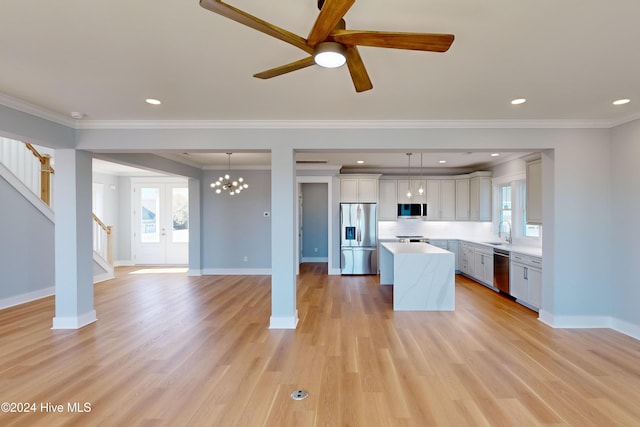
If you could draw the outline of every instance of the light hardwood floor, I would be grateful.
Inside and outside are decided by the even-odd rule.
[[[135,274],[136,268],[118,269],[117,278],[94,286],[98,322],[76,331],[51,330],[53,297],[0,311],[0,402],[37,403],[37,413],[0,413],[0,425],[219,426],[640,426],[640,342],[611,330],[555,330],[538,321],[535,313],[461,276],[456,279],[456,312],[392,312],[392,287],[379,287],[376,276],[327,276],[325,264],[303,264],[298,287],[299,324],[297,330],[269,330],[270,302],[270,276],[219,276],[187,277],[183,274]],[[67,402],[90,403],[90,412],[69,413]],[[64,413],[43,412],[40,404],[64,404]],[[308,399],[293,401],[289,394],[297,389],[308,390]]]

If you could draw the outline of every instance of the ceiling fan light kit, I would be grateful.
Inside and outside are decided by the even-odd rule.
[[[225,3],[220,0],[199,0],[202,7],[215,13],[297,47],[308,55],[304,58],[254,74],[256,78],[269,79],[317,64],[326,67],[333,68],[341,66],[346,62],[356,92],[363,92],[374,88],[357,47],[364,46],[434,52],[446,52],[454,41],[454,34],[440,34],[374,31],[364,30],[348,30],[343,18],[356,1],[354,0],[318,0],[318,6],[320,11],[306,39]],[[324,63],[325,54],[338,60]]]
[[[326,68],[338,68],[345,64],[347,59],[347,51],[346,47],[336,42],[321,42],[316,45],[314,56],[314,60],[316,64]]]

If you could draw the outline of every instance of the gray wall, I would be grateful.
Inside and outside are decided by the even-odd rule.
[[[54,287],[54,224],[28,201],[13,187],[4,178],[0,177],[0,199],[2,203],[2,216],[0,222],[0,234],[1,238],[0,247],[0,300],[45,289]]]
[[[271,171],[257,170],[235,170],[231,172],[232,177],[242,176],[250,187],[238,195],[217,194],[210,187],[210,182],[215,182],[220,174],[220,171],[205,171],[203,175],[202,194],[202,268],[205,272],[212,269],[271,269],[271,216],[265,217],[262,213],[271,211]],[[247,261],[243,261],[246,255]]]
[[[328,258],[328,249],[327,245],[328,241],[328,204],[328,185],[323,183],[301,183],[303,202],[303,212],[302,216],[303,230],[303,241],[302,254],[303,258]]]
[[[404,128],[344,127],[326,128],[315,126],[290,128],[262,127],[179,129],[85,129],[74,131],[51,126],[53,144],[38,143],[47,146],[65,143],[67,135],[75,135],[76,148],[91,151],[151,152],[155,150],[175,150],[179,140],[181,151],[198,150],[293,150],[297,149],[356,150],[543,150],[543,213],[544,229],[543,308],[541,318],[556,326],[605,326],[610,319],[622,321],[620,329],[640,335],[640,320],[637,313],[637,286],[631,273],[619,270],[631,266],[638,257],[637,249],[629,246],[628,254],[621,254],[621,240],[634,238],[632,220],[637,217],[638,203],[632,194],[637,183],[637,144],[640,122],[636,121],[609,129],[595,123],[593,128],[559,122],[557,126],[533,123],[530,128],[499,127],[422,127]],[[207,227],[203,231],[203,267],[261,268],[270,266],[269,221],[259,217],[269,204],[269,172],[256,171],[254,176],[265,178],[263,183],[251,182],[264,189],[264,193],[231,202],[216,201],[203,189],[202,222]],[[0,127],[8,137],[38,133],[46,142],[46,121],[0,107]],[[247,217],[246,210],[231,203],[251,203],[259,208],[255,215]],[[248,255],[248,263],[242,261],[244,255]]]
[[[612,241],[611,247],[612,255],[612,277],[604,285],[613,297],[613,311],[621,321],[631,325],[636,325],[636,329],[640,331],[640,280],[636,270],[637,264],[640,257],[640,119],[634,122],[614,128],[611,156],[612,183],[611,187],[612,225],[611,231]]]

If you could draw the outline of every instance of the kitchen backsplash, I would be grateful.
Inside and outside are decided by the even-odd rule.
[[[379,233],[379,238],[393,238],[400,235],[409,235],[424,236],[430,238],[450,238],[455,239],[459,238],[476,239],[480,240],[493,238],[491,222],[468,222],[424,221],[420,219],[404,219],[396,221],[379,221],[378,225]]]
[[[453,222],[439,221],[424,221],[421,219],[404,219],[396,221],[378,221],[378,233],[379,239],[394,238],[401,235],[406,236],[422,236],[433,239],[454,239],[484,241],[489,241],[504,240],[504,235],[501,239],[494,232],[491,222],[465,222],[457,221]],[[526,239],[514,239],[514,244],[526,246],[541,247],[541,239],[536,239],[528,238]]]

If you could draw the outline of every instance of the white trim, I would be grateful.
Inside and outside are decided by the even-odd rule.
[[[47,288],[18,295],[6,298],[0,300],[0,310],[14,306],[23,304],[32,301],[51,296],[55,294],[55,287],[52,286]]]
[[[55,223],[55,215],[53,210],[36,195],[4,165],[0,163],[0,176],[1,176],[29,202],[45,216],[51,223]]]
[[[232,268],[208,268],[200,270],[202,275],[271,275],[271,268]]]
[[[109,280],[110,280],[116,277],[113,273],[105,272],[105,273],[94,275],[93,279],[93,283],[95,284]]]
[[[298,315],[297,309],[294,316],[270,316],[270,322],[269,329],[296,329],[299,320]]]
[[[626,321],[609,316],[556,316],[544,310],[540,310],[539,315],[539,320],[553,328],[577,329],[588,328],[608,328],[629,336],[640,341],[640,326]]]
[[[297,211],[298,209],[299,193],[301,184],[310,183],[327,183],[327,229],[328,233],[327,240],[327,261],[329,269],[332,269],[333,259],[333,211],[332,207],[333,195],[333,181],[336,177],[331,175],[315,176],[303,176],[296,176],[296,192],[295,196],[296,204],[296,233],[300,228],[299,223],[300,219]],[[296,274],[299,275],[300,253],[300,249],[299,245],[300,239],[296,237]],[[304,257],[302,261],[304,263]]]
[[[97,321],[96,313],[95,309],[88,312],[78,316],[59,317],[57,316],[53,318],[53,324],[51,329],[79,329],[89,324],[93,323]]]
[[[627,335],[640,341],[640,325],[633,324],[623,320],[614,318],[612,320],[613,329],[619,332]]]
[[[328,262],[328,257],[302,257],[302,263],[309,262]]]
[[[563,328],[567,329],[580,328],[612,328],[612,319],[608,316],[588,316],[578,315],[574,316],[568,315],[554,315],[543,310],[540,310],[539,315],[539,319],[553,328]]]
[[[120,267],[135,266],[135,263],[131,260],[116,260],[118,261],[114,261],[114,267]]]
[[[27,102],[0,92],[0,104],[13,109],[19,111],[47,120],[72,128],[77,128],[78,121],[75,120],[53,111],[37,105]]]
[[[187,276],[192,277],[198,277],[203,275],[202,270],[200,269],[189,269],[187,272]]]
[[[612,128],[635,120],[640,118],[640,114],[631,115],[621,119],[543,120],[157,120],[76,120],[54,111],[32,103],[5,94],[0,92],[0,104],[19,111],[75,129],[394,129],[447,128],[510,128],[514,129],[549,128],[561,129],[568,128]]]
[[[341,269],[339,268],[331,268],[331,266],[329,266],[329,275],[341,275]]]
[[[104,120],[84,120],[75,122],[75,129],[232,129],[419,129],[430,128],[441,129],[462,128],[469,129],[482,128],[499,129],[506,128],[519,129],[546,128],[569,129],[584,128],[590,129],[603,128],[609,128],[635,119],[631,118],[620,123],[609,120],[445,120],[171,120],[147,121],[125,120],[120,121]]]

